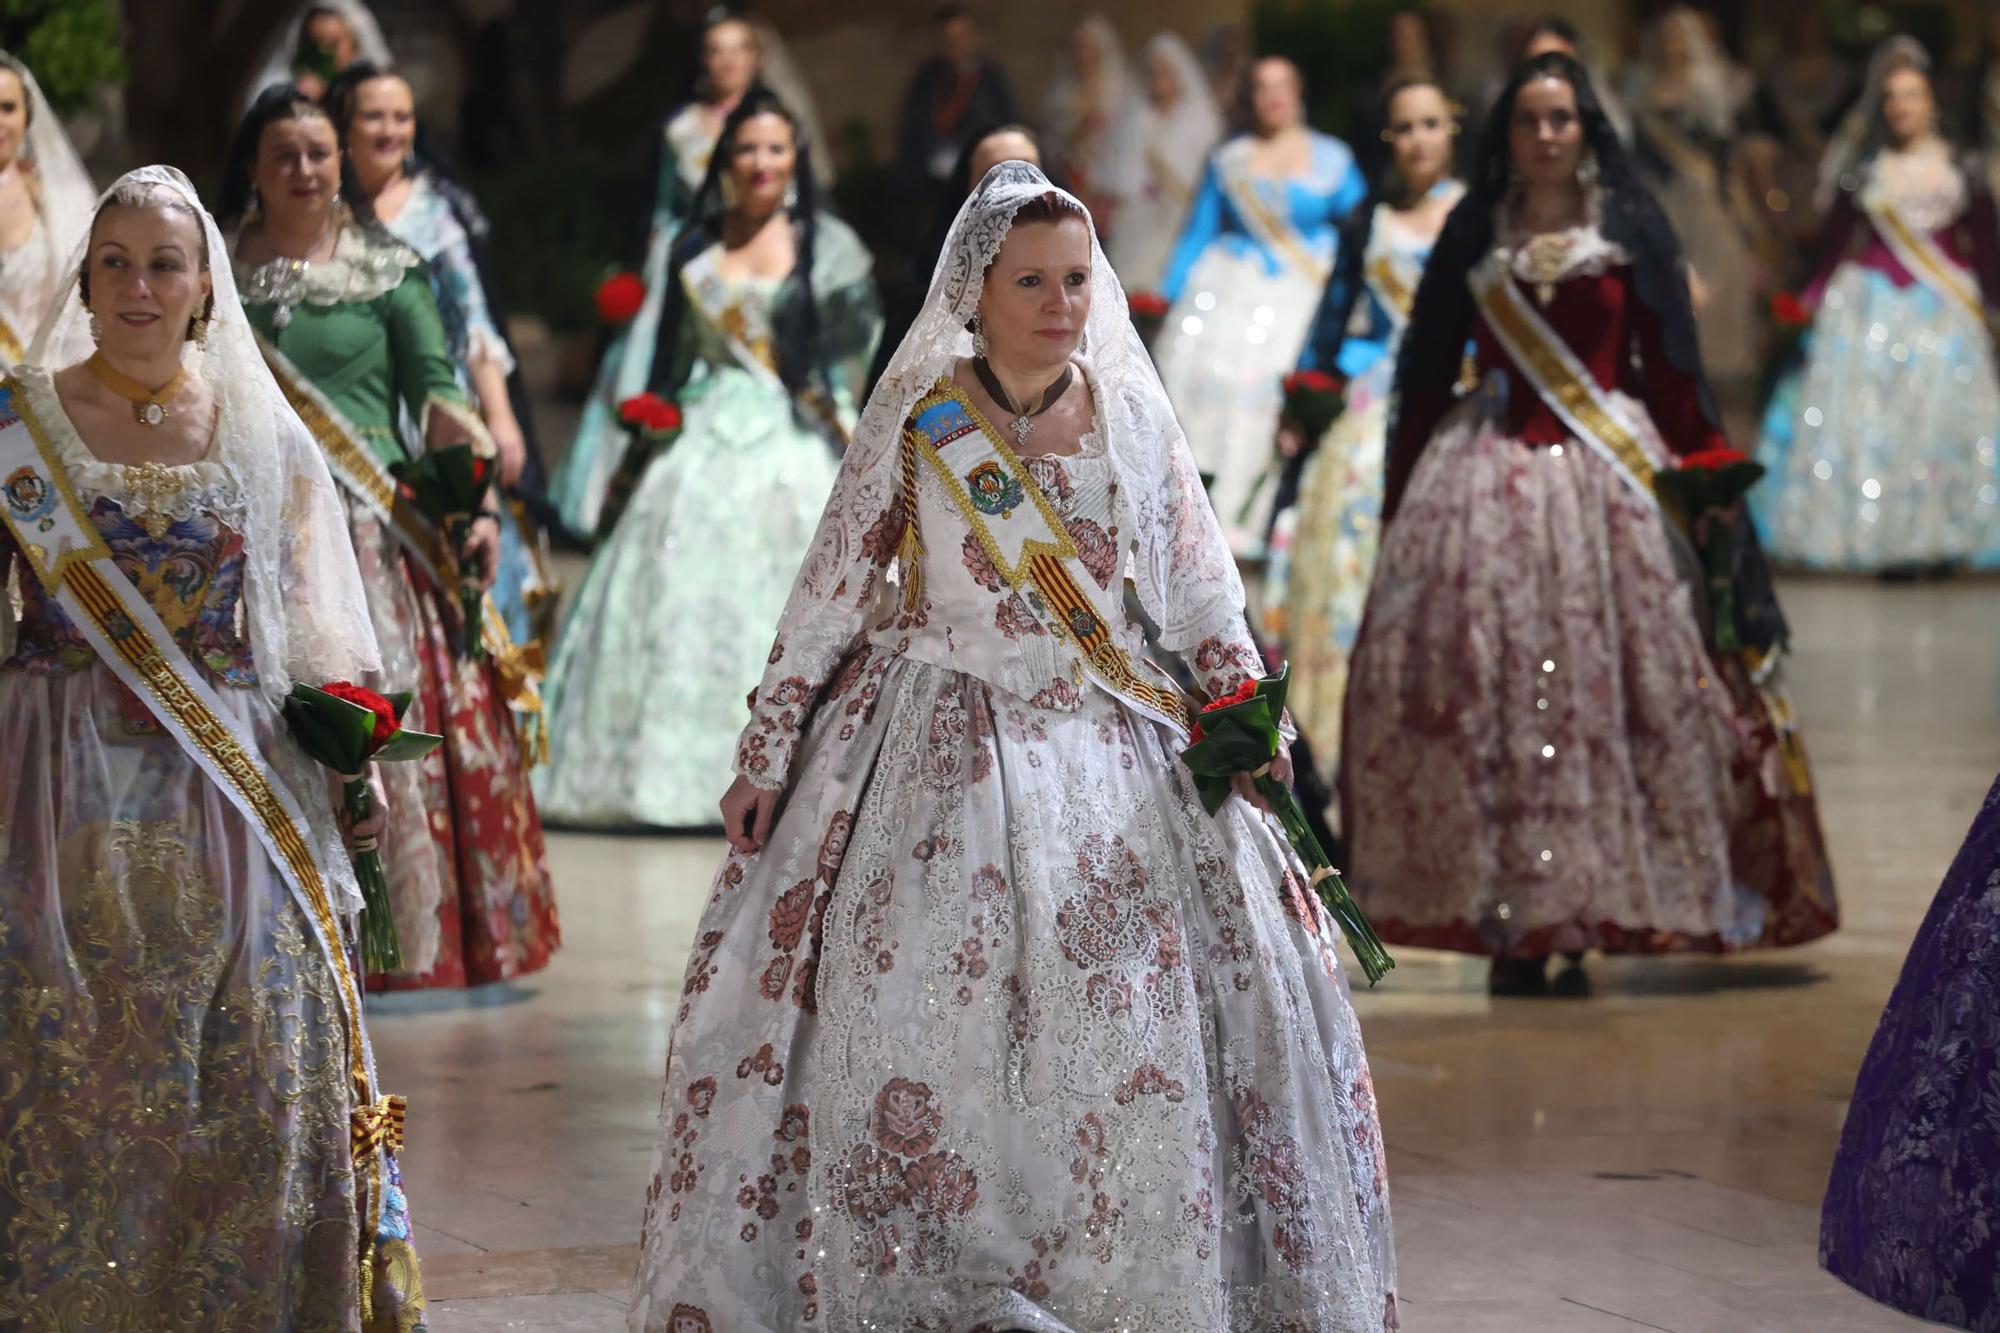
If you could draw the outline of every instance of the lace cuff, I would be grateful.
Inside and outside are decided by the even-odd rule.
[[[504,375],[511,376],[518,367],[515,358],[505,342],[491,325],[475,324],[469,328],[467,350],[469,363],[486,363],[498,366]]]
[[[782,791],[786,786],[818,690],[808,677],[792,674],[753,691],[749,699],[752,715],[739,740],[735,765],[737,772],[755,785],[768,790]]]
[[[1182,655],[1199,687],[1208,700],[1224,697],[1241,688],[1245,681],[1262,678],[1266,673],[1263,662],[1248,632],[1246,623],[1239,613],[1225,631],[1208,636]]]

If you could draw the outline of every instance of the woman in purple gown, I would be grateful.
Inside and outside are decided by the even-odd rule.
[[[1859,1074],[1823,1207],[1820,1258],[1827,1270],[1864,1294],[1912,1315],[1980,1333],[2000,1332],[2000,781],[1995,781],[1920,930]]]

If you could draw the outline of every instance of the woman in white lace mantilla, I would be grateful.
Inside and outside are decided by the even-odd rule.
[[[60,122],[29,69],[15,57],[0,50],[0,361],[10,364],[20,361],[40,319],[64,278],[62,263],[70,248],[79,242],[94,207],[95,189]]]
[[[1372,1082],[1329,921],[1268,817],[1238,800],[1207,816],[1181,762],[1187,705],[1151,665],[1122,603],[1127,576],[1166,650],[1180,654],[1212,695],[1262,672],[1242,619],[1243,592],[1184,441],[1081,205],[1024,163],[997,166],[963,208],[918,319],[870,401],[780,625],[722,811],[733,842],[698,931],[669,1058],[632,1325],[637,1330],[1028,1330],[1378,1330],[1395,1324],[1387,1184]]]

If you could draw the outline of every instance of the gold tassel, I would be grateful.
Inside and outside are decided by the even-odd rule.
[[[925,549],[919,533],[912,505],[906,511],[903,534],[898,549],[897,556],[903,587],[904,609],[914,612],[921,604],[923,576],[921,564]]]

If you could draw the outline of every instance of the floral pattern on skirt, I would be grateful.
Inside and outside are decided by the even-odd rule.
[[[1102,1330],[1377,1330],[1393,1323],[1393,1271],[1386,1178],[1373,1087],[1336,952],[1340,938],[1266,821],[1237,801],[1215,819],[1203,812],[1167,731],[1095,689],[1064,691],[1061,708],[1037,706],[964,675],[869,647],[859,648],[820,702],[770,842],[759,855],[726,860],[700,924],[670,1054],[632,1327],[637,1330]]]
[[[1709,950],[1798,943],[1834,928],[1832,887],[1811,792],[1785,763],[1768,705],[1736,663],[1711,660],[1661,513],[1585,445],[1528,446],[1501,433],[1484,396],[1464,404],[1439,429],[1385,538],[1349,685],[1343,795],[1351,846],[1351,886],[1386,941],[1526,957],[1568,948],[1618,951]],[[1629,419],[1646,421],[1643,407],[1625,398]]]
[[[541,969],[561,942],[542,830],[512,713],[499,687],[491,664],[460,661],[449,640],[440,594],[370,515],[351,507],[349,522],[385,665],[378,688],[413,690],[409,724],[444,734],[445,744],[420,761],[380,766],[388,800],[382,855],[407,970],[369,978],[370,989],[460,987],[508,979]]]

